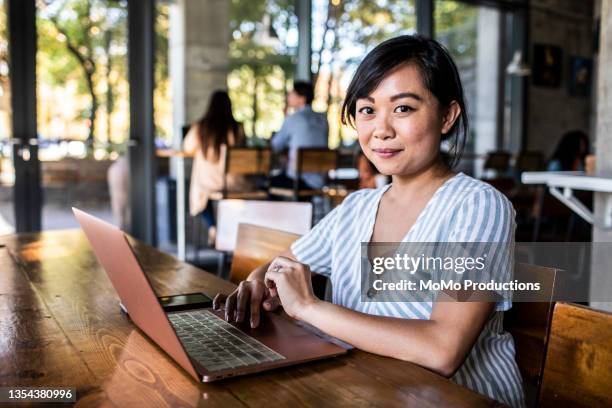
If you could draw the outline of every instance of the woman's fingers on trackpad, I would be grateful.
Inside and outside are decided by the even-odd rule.
[[[223,294],[219,293],[214,297],[213,302],[213,309],[215,310],[219,310],[224,306],[227,296]]]

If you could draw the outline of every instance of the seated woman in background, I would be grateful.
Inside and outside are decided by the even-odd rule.
[[[210,200],[212,194],[222,192],[224,185],[225,159],[228,146],[245,146],[245,137],[242,125],[233,118],[231,101],[226,91],[215,91],[210,98],[207,111],[201,119],[192,125],[183,142],[183,148],[185,152],[194,154],[191,177],[189,197],[189,212],[193,216],[200,214],[210,228],[216,225],[212,206]],[[242,190],[251,187],[242,177],[227,175],[228,190]]]
[[[383,42],[371,51],[360,64],[348,89],[342,111],[344,122],[354,124],[362,150],[379,172],[392,178],[392,183],[377,189],[363,189],[351,194],[312,229],[273,261],[256,269],[227,298],[217,294],[213,306],[218,308],[224,303],[226,320],[242,321],[250,315],[250,325],[255,328],[260,322],[260,307],[269,312],[282,304],[286,313],[362,350],[419,364],[465,386],[511,406],[524,406],[522,380],[515,361],[513,336],[503,330],[503,312],[511,307],[511,301],[449,302],[439,298],[420,302],[384,300],[375,291],[362,299],[361,250],[363,243],[436,242],[472,242],[495,243],[511,248],[514,242],[515,214],[510,202],[490,185],[452,170],[459,159],[468,129],[468,120],[462,87],[456,66],[448,52],[437,41],[417,36],[401,36]],[[313,295],[311,271],[330,277],[333,289],[333,302],[322,301]],[[504,280],[512,276],[513,257],[496,254],[489,260],[492,273]],[[450,155],[442,155],[442,143],[450,145]]]
[[[585,170],[585,159],[589,152],[589,138],[585,133],[579,130],[574,130],[564,134],[557,146],[547,166],[547,171],[581,171]]]

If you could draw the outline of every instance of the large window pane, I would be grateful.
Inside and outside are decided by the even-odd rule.
[[[458,67],[464,89],[470,123],[470,133],[467,140],[462,170],[480,175],[483,159],[483,155],[498,148],[501,117],[498,113],[500,86],[500,53],[501,36],[500,11],[492,8],[467,4],[459,1],[437,0],[435,4],[435,38],[448,48]]]
[[[101,159],[104,155],[100,148],[108,147],[108,143],[117,144],[126,141],[129,130],[129,116],[127,70],[127,10],[125,1],[88,0],[38,1],[37,27],[38,35],[37,70],[38,128],[40,141],[63,140],[85,141],[85,145],[73,144],[66,149],[51,149],[41,152],[41,159],[57,159],[65,155],[81,157],[94,154]]]
[[[70,206],[77,206],[112,221],[107,180],[107,169],[124,150],[129,131],[129,95],[127,63],[127,1],[93,0],[38,0],[37,5],[37,31],[38,45],[36,61],[37,67],[37,121],[44,199],[42,226],[46,229],[74,227],[76,223],[70,211]]]
[[[287,85],[293,79],[298,37],[297,22],[293,0],[232,0],[230,8],[230,26],[231,38],[229,50],[231,70],[228,77],[229,93],[233,103],[234,113],[237,120],[243,122],[247,136],[269,137],[273,131],[278,130],[283,122],[285,105],[285,93]]]
[[[172,89],[169,78],[169,23],[170,4],[158,2],[156,6],[155,45],[155,66],[154,113],[154,118],[156,134],[159,143],[170,147],[172,143],[173,120],[172,101]]]

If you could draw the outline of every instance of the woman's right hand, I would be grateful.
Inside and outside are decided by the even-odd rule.
[[[229,295],[217,294],[213,301],[213,310],[220,310],[224,305],[225,309],[225,320],[229,322],[231,321],[240,322],[244,321],[247,311],[247,305],[250,310],[250,325],[253,329],[258,326],[260,322],[260,309],[263,305],[264,310],[271,311],[277,309],[280,304],[280,299],[276,296],[271,296],[270,293],[263,280],[256,279],[241,282],[236,290]]]

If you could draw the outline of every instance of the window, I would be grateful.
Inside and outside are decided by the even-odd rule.
[[[247,136],[268,137],[283,124],[285,105],[285,91],[293,79],[298,39],[297,19],[294,8],[294,0],[232,0],[230,8],[230,25],[231,39],[229,47],[230,71],[228,78],[229,93],[233,103],[234,115],[238,121],[243,122]]]
[[[434,14],[435,38],[448,48],[457,65],[464,89],[470,124],[470,133],[467,139],[464,159],[460,165],[461,170],[481,177],[484,157],[489,151],[506,150],[521,144],[508,139],[509,134],[521,135],[516,129],[510,129],[512,124],[510,108],[513,98],[517,96],[508,85],[512,78],[505,75],[505,67],[511,56],[509,51],[514,49],[511,43],[512,39],[506,31],[508,18],[512,16],[512,11],[503,11],[497,8],[468,4],[460,1],[444,0],[436,0]]]
[[[37,22],[38,40],[37,63],[37,123],[41,148],[39,155],[41,160],[57,160],[67,156],[80,157],[92,156],[98,159],[106,158],[113,145],[122,143],[127,139],[129,130],[129,111],[127,69],[127,1],[77,0],[54,1],[50,0],[38,0],[37,5]]]

